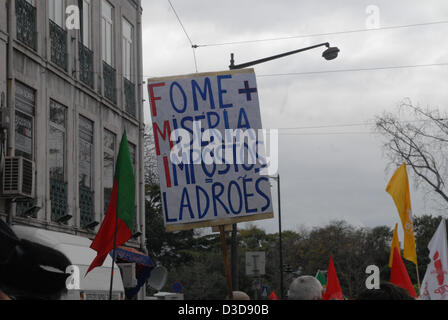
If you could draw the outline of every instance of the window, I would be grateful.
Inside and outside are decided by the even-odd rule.
[[[16,103],[15,122],[15,156],[21,156],[32,161],[34,160],[34,120],[36,96],[35,91],[31,88],[16,81],[15,96]],[[33,206],[33,201],[24,200],[26,201],[17,201],[16,214],[20,216]],[[32,217],[37,219],[37,215],[35,212]]]
[[[92,189],[92,174],[93,152],[93,122],[82,116],[80,116],[79,121],[79,186],[88,189]]]
[[[66,108],[63,106],[52,100],[50,102],[50,124],[49,147],[49,155],[50,178],[61,182],[65,182],[65,160],[66,148],[65,144],[66,138]]]
[[[123,18],[122,28],[123,46],[123,50],[122,54],[123,60],[123,76],[124,80],[123,84],[125,103],[125,110],[130,114],[135,117],[136,116],[135,95],[135,86],[132,82],[133,51],[133,27],[127,20]]]
[[[102,2],[102,53],[103,61],[113,67],[113,59],[112,55],[113,51],[113,29],[114,25],[113,20],[113,8],[108,1],[104,0]]]
[[[107,209],[112,191],[114,180],[114,164],[116,144],[116,136],[111,132],[107,130],[104,130],[104,146],[103,177],[104,199],[104,211]]]
[[[49,27],[50,42],[51,52],[50,51],[51,62],[52,62],[65,71],[67,71],[68,66],[67,43],[67,30],[64,29],[65,13],[64,0],[49,0],[49,18],[50,16]]]
[[[34,121],[35,97],[35,91],[27,86],[17,83],[16,84],[16,102],[15,125],[15,156],[22,156],[30,160],[34,160]]]
[[[15,3],[17,40],[36,51],[37,49],[37,20],[36,9],[35,5],[34,0],[16,0]]]
[[[64,22],[64,17],[65,13],[64,6],[64,1],[62,0],[49,0],[49,18],[58,25],[62,28],[63,28]]]
[[[94,55],[92,49],[92,41],[91,36],[92,32],[91,27],[91,17],[92,11],[91,4],[91,0],[78,0],[79,5],[80,9],[80,25],[81,29],[79,35],[80,33],[79,48],[79,80],[91,88],[95,87],[94,86],[94,65],[93,61]]]
[[[92,121],[80,115],[79,120],[79,199],[80,221],[80,226],[83,228],[88,228],[90,224],[94,221],[94,203],[93,178],[93,171],[92,167],[93,161],[93,149],[94,145],[93,143],[94,125]]]
[[[50,188],[51,210],[51,217],[52,221],[59,222],[61,218],[67,216],[67,194],[66,171],[66,107],[50,99],[50,107],[49,128],[50,132],[48,141],[49,147],[48,158],[50,174]]]
[[[91,0],[79,0],[80,15],[81,23],[81,30],[80,34],[81,38],[81,43],[86,47],[90,49],[91,49]]]
[[[125,78],[131,81],[132,71],[132,60],[133,49],[132,51],[133,45],[133,28],[131,24],[125,19],[123,19],[122,33],[123,35],[123,74]]]

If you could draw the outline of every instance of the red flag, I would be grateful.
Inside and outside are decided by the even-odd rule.
[[[114,248],[119,246],[129,240],[132,236],[132,229],[134,220],[135,186],[135,181],[126,134],[126,131],[123,135],[116,164],[114,182],[111,196],[106,214],[98,232],[90,247],[97,252],[97,255],[91,264],[86,274],[95,268],[103,264],[107,256]]]
[[[392,265],[390,282],[408,291],[408,292],[412,297],[417,298],[416,293],[409,276],[402,259],[398,250],[395,246],[394,253]]]
[[[329,263],[327,281],[327,285],[325,293],[323,297],[323,300],[344,300],[344,298],[340,285],[336,271],[334,265],[332,256],[330,254],[330,259]]]
[[[273,290],[272,292],[268,298],[270,299],[268,300],[279,300],[279,299],[275,292]]]

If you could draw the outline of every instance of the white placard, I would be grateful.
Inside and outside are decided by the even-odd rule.
[[[256,78],[253,69],[230,71],[148,79],[148,89],[157,159],[160,177],[163,210],[167,231],[183,230],[271,218],[273,214],[269,178],[260,174],[263,165],[264,145],[261,132],[262,128]]]

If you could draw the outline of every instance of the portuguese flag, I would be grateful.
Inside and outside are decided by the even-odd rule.
[[[327,282],[325,277],[321,271],[319,269],[315,277],[321,284],[322,286],[323,293],[325,293]]]
[[[106,214],[98,232],[90,247],[97,252],[97,255],[91,264],[86,274],[95,268],[102,265],[108,254],[115,248],[129,240],[132,236],[132,230],[134,222],[135,209],[135,182],[134,173],[132,165],[126,133],[124,132],[121,142],[115,170],[114,182],[111,196]]]

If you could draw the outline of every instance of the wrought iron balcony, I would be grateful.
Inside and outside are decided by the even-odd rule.
[[[61,218],[67,215],[67,183],[59,180],[54,179],[50,179],[50,188],[51,210],[51,217],[52,221],[60,221]]]
[[[36,12],[36,8],[27,1],[25,0],[15,0],[16,19],[17,25],[16,24],[17,35],[17,39],[24,44],[29,47],[36,51],[37,49],[37,35]]]
[[[34,211],[34,210],[29,214],[25,215],[35,205],[33,200],[25,200],[21,201],[17,201],[16,204],[16,215],[20,217],[35,218],[37,218],[37,211]]]
[[[103,66],[104,88],[104,96],[109,100],[115,104],[116,104],[117,100],[116,93],[116,70],[111,66],[105,62],[103,60]]]
[[[124,84],[125,104],[125,111],[134,117],[136,117],[135,87],[135,85],[130,81],[124,77]]]
[[[94,193],[91,189],[81,186],[79,188],[79,199],[80,217],[81,227],[85,227],[94,221]]]
[[[94,87],[94,80],[93,59],[93,53],[90,49],[85,46],[80,42],[79,43],[79,54],[80,76],[80,81],[92,88]]]
[[[62,28],[57,24],[51,20],[49,20],[50,28],[51,55],[51,61],[64,70],[67,71],[67,60],[68,62],[67,53],[67,31]]]

